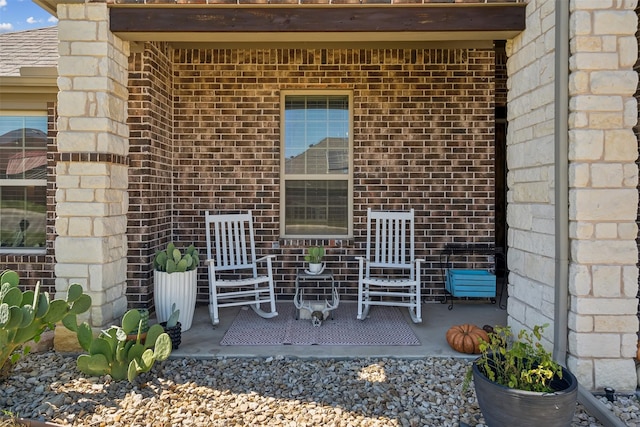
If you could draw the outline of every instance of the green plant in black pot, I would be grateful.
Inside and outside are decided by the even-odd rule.
[[[510,327],[496,327],[489,335],[489,341],[482,341],[480,345],[481,355],[473,362],[471,373],[478,402],[488,426],[503,426],[508,425],[558,427],[571,425],[577,398],[577,380],[573,374],[554,360],[551,353],[545,349],[541,341],[544,326],[535,326],[531,333],[522,329],[515,338]]]
[[[144,308],[139,308],[135,310],[140,314],[140,328],[136,327],[129,335],[128,333],[127,339],[132,340],[136,340],[140,336],[143,341],[147,335],[146,334],[149,329],[149,320],[150,314],[148,309]]]
[[[178,349],[181,342],[181,324],[178,320],[179,318],[180,310],[176,308],[176,303],[172,304],[171,313],[167,321],[165,322],[161,322],[160,324],[164,329],[164,330],[170,337],[173,349]]]
[[[552,392],[551,381],[554,377],[562,378],[562,367],[553,359],[551,354],[543,346],[540,341],[543,330],[543,326],[535,326],[532,335],[523,329],[515,340],[510,327],[497,327],[492,334],[489,334],[489,342],[480,343],[481,355],[476,361],[483,374],[492,381],[507,387],[523,390],[541,392]]]

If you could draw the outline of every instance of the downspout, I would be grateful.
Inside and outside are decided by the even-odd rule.
[[[568,271],[569,243],[568,226],[569,222],[568,195],[569,191],[568,182],[568,112],[569,101],[568,99],[569,59],[569,1],[563,0],[556,0],[555,45],[555,122],[554,126],[555,142],[554,180],[555,184],[555,292],[554,317],[554,359],[560,363],[566,366],[568,326],[568,286],[569,276]]]
[[[555,122],[554,126],[555,144],[554,180],[555,184],[555,293],[554,316],[554,342],[553,355],[555,360],[566,366],[567,358],[569,294],[568,290],[569,274],[569,197],[568,172],[569,168],[568,151],[568,121],[569,99],[568,92],[569,70],[569,0],[556,0],[555,11],[555,51]],[[579,385],[578,390],[578,400],[589,413],[595,417],[606,427],[626,427],[624,423],[600,402],[590,391]]]

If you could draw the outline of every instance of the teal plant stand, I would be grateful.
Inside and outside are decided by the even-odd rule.
[[[445,286],[445,294],[442,301],[443,304],[450,300],[448,309],[452,311],[454,298],[490,298],[492,303],[496,303],[496,284],[497,284],[495,263],[496,257],[502,255],[500,251],[496,251],[496,248],[490,245],[478,244],[447,244],[441,254],[441,266],[443,279]],[[454,268],[451,257],[463,255],[470,257],[487,256],[487,259],[493,257],[492,268]],[[487,267],[488,260],[480,263]],[[466,262],[465,264],[469,264],[473,267],[475,262]]]

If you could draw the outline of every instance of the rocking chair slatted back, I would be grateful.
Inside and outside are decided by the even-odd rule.
[[[366,258],[371,260],[370,267],[383,267],[411,269],[414,258],[415,249],[414,224],[414,213],[413,209],[407,212],[373,211],[369,208],[368,213]]]
[[[255,247],[253,229],[252,214],[250,210],[247,214],[219,215],[211,215],[207,212],[206,218],[207,228],[207,259],[215,259],[215,270],[219,271],[230,270],[234,270],[246,268],[255,268],[255,254],[253,248]]]

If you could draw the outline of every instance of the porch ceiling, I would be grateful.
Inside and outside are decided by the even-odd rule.
[[[196,43],[287,44],[366,44],[443,43],[452,42],[464,45],[475,45],[513,38],[525,28],[525,3],[494,3],[486,4],[418,5],[412,4],[374,5],[356,5],[292,6],[272,5],[228,6],[142,5],[138,6],[115,4],[110,5],[110,29],[121,38],[132,41],[166,41],[192,44]]]

